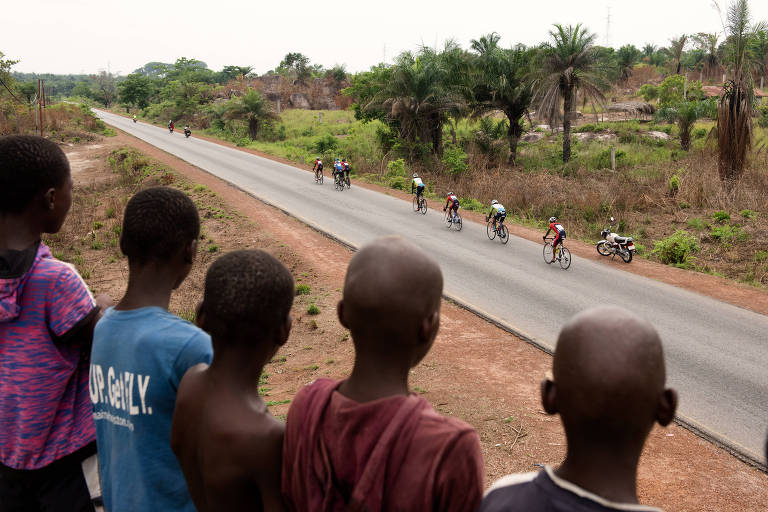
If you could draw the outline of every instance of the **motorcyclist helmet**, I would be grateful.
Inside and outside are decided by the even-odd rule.
[[[549,222],[550,224],[558,221],[557,217],[553,216],[549,218]]]
[[[492,199],[491,205],[494,205],[498,204],[498,201],[494,199],[493,201]]]

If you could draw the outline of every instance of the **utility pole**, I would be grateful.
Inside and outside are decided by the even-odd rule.
[[[607,7],[606,26],[606,47],[611,47],[610,27],[611,17],[610,10],[611,10],[610,6]]]
[[[38,79],[37,109],[38,113],[39,127],[40,130],[39,133],[42,138],[44,135],[44,114],[45,102],[44,83],[42,79]]]

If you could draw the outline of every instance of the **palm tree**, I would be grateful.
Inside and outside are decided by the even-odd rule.
[[[697,48],[704,52],[704,56],[702,60],[702,71],[707,78],[714,72],[716,72],[720,64],[718,45],[719,35],[716,33],[707,33],[701,32],[692,36],[691,36]]]
[[[657,46],[651,43],[647,43],[647,44],[643,46],[641,52],[643,59],[650,63],[651,59],[657,50]]]
[[[255,140],[262,125],[267,121],[280,118],[273,111],[270,103],[255,89],[249,89],[244,96],[237,97],[229,101],[224,115],[229,119],[246,119],[248,122],[249,135],[251,140]]]
[[[755,31],[755,36],[752,42],[752,53],[753,53],[758,66],[759,73],[761,78],[761,88],[764,86],[766,77],[768,73],[768,30],[764,29]]]
[[[680,74],[681,68],[681,63],[684,50],[688,40],[688,37],[685,33],[676,39],[670,39],[670,46],[668,50],[669,54],[671,55],[675,62],[676,68],[675,74]]]
[[[726,34],[726,41],[724,46],[725,60],[731,69],[733,78],[726,83],[719,101],[717,119],[718,147],[718,170],[721,180],[725,181],[729,186],[742,175],[746,162],[747,151],[751,147],[752,135],[752,110],[753,90],[752,73],[758,67],[758,63],[750,49],[758,38],[758,33],[764,29],[764,24],[752,25],[747,0],[737,0],[729,5],[725,24]]]
[[[528,76],[532,52],[523,46],[518,46],[509,50],[498,47],[499,35],[494,33],[471,41],[471,47],[477,54],[475,61],[475,77],[473,85],[473,98],[471,106],[474,116],[481,116],[500,109],[508,119],[507,136],[509,147],[508,163],[513,166],[516,160],[517,146],[523,131],[521,122],[533,99],[533,90]]]
[[[690,101],[682,100],[661,108],[656,114],[657,119],[676,123],[678,127],[680,141],[682,149],[686,151],[690,149],[691,132],[694,126],[696,120],[713,114],[715,109],[712,100],[701,101],[697,100]]]
[[[615,52],[616,65],[618,69],[619,77],[620,82],[625,83],[631,77],[635,64],[639,61],[642,54],[634,45],[624,45]]]
[[[542,45],[538,70],[535,74],[534,89],[539,111],[552,124],[559,120],[561,105],[563,110],[563,163],[568,162],[571,154],[570,145],[571,115],[578,93],[582,94],[584,98],[602,103],[606,100],[602,91],[608,85],[605,79],[606,72],[593,45],[597,34],[592,34],[580,24],[573,26],[565,26],[554,24],[555,29],[549,32],[551,41]]]

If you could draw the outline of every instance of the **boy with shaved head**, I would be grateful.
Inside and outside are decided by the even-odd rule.
[[[209,368],[203,365],[188,370],[179,387],[171,434],[171,444],[183,471],[193,500],[198,511],[283,510],[280,486],[282,445],[284,424],[271,416],[258,392],[259,379],[264,366],[287,340],[292,324],[290,313],[295,293],[294,281],[288,269],[274,257],[259,250],[242,250],[223,255],[211,265],[206,276],[204,298],[199,310],[198,325],[211,334],[215,356]]]
[[[655,508],[638,505],[636,486],[637,466],[646,439],[655,422],[665,427],[673,420],[677,403],[676,391],[665,387],[665,367],[661,341],[655,329],[647,322],[627,311],[616,307],[599,307],[582,312],[564,326],[559,336],[553,363],[553,379],[546,379],[542,384],[542,404],[547,414],[559,414],[565,430],[568,447],[565,461],[555,470],[548,467],[539,473],[509,475],[496,482],[487,492],[480,510],[484,512],[519,511],[659,511]]]
[[[351,376],[341,381],[319,379],[299,392],[289,409],[283,451],[283,493],[288,509],[296,511],[475,511],[482,493],[482,464],[478,434],[472,428],[459,420],[438,415],[425,400],[409,392],[408,374],[429,351],[438,331],[443,280],[438,265],[417,248],[399,238],[389,237],[380,239],[362,248],[350,262],[338,311],[340,322],[350,330],[355,348],[355,361]]]

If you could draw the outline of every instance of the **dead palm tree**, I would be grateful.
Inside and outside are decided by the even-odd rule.
[[[539,58],[538,69],[533,75],[534,81],[535,98],[540,115],[549,120],[550,126],[560,120],[560,110],[562,106],[563,142],[563,163],[568,162],[571,154],[570,135],[572,112],[579,93],[585,98],[602,103],[606,100],[602,91],[608,87],[606,77],[607,71],[596,50],[594,43],[597,36],[588,32],[581,24],[565,26],[554,24],[555,29],[549,32],[551,40],[542,46]]]
[[[732,71],[733,78],[726,83],[718,105],[717,125],[718,141],[718,171],[721,179],[731,186],[743,174],[748,150],[751,146],[752,138],[753,83],[752,74],[758,64],[754,54],[750,51],[759,32],[764,29],[764,24],[752,24],[747,0],[737,0],[729,4],[725,25],[726,40],[725,47],[725,59]]]

